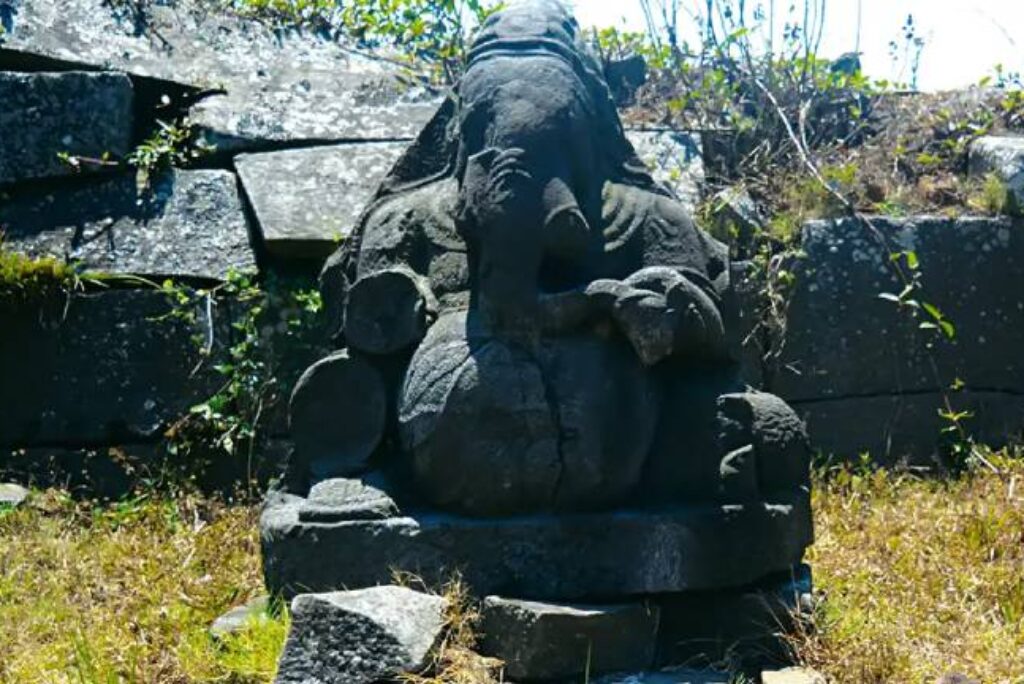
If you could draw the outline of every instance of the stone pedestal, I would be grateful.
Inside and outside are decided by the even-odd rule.
[[[801,561],[804,549],[813,541],[808,491],[799,488],[773,500],[731,505],[703,504],[648,510],[639,508],[598,513],[473,518],[392,504],[381,505],[380,496],[358,496],[359,486],[318,487],[317,491],[351,491],[352,500],[306,498],[283,493],[271,494],[261,518],[261,540],[267,589],[289,598],[301,592],[366,587],[390,582],[394,569],[416,573],[430,583],[441,583],[458,570],[477,595],[498,595],[536,600],[585,601],[748,586],[766,576],[788,571]],[[379,474],[363,479],[381,484]]]

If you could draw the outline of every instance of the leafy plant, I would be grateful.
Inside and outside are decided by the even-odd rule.
[[[203,358],[213,363],[212,370],[222,379],[219,388],[194,407],[166,431],[167,449],[172,455],[181,457],[183,464],[223,456],[246,456],[251,465],[254,450],[261,440],[264,419],[290,388],[282,385],[280,362],[283,356],[276,346],[300,339],[307,329],[314,327],[323,304],[316,290],[293,288],[271,280],[269,288],[258,282],[254,274],[231,272],[224,283],[209,289],[192,289],[168,280],[162,285],[172,307],[169,314],[196,324],[196,311],[205,308],[210,318],[213,307],[229,307],[232,317],[231,336],[222,355],[215,352],[213,321],[207,321],[207,335],[196,335],[195,342]]]

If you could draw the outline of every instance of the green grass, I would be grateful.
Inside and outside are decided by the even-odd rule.
[[[270,681],[288,627],[284,619],[255,621],[249,630],[218,644],[205,632],[215,616],[261,593],[256,505],[229,505],[192,496],[144,495],[110,505],[75,503],[59,491],[36,493],[25,508],[0,512],[0,683],[217,682],[244,684]],[[850,469],[816,473],[814,501],[817,541],[810,554],[821,605],[814,630],[796,640],[800,660],[826,674],[831,682],[858,684],[885,682],[932,684],[943,673],[959,671],[987,684],[1024,684],[1024,461],[993,455],[989,459],[998,471],[981,467],[956,480],[926,479],[884,470]],[[494,666],[471,657],[471,612],[453,613],[449,650],[441,655],[438,677],[419,682],[473,684],[489,680]]]
[[[114,682],[221,682],[242,683],[270,681],[286,631],[284,621],[266,621],[218,645],[205,632],[214,617],[260,593],[256,508],[249,506],[231,506],[187,496],[176,499],[141,497],[104,507],[75,503],[59,492],[38,493],[27,508],[0,513],[0,681],[21,684],[67,682],[86,684]]]

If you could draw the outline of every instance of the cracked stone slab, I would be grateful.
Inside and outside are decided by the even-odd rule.
[[[199,3],[177,0],[165,4],[145,3],[141,13],[101,0],[4,0],[6,29],[0,54],[0,63],[38,59],[90,68],[115,69],[139,76],[221,93],[197,103],[190,116],[207,142],[235,151],[285,142],[408,138],[414,136],[432,115],[440,98],[408,80],[400,66],[360,53],[340,43],[295,30],[276,31],[258,22],[209,10]]]
[[[482,630],[481,653],[504,661],[506,675],[516,681],[576,677],[585,673],[597,674],[648,669],[654,665],[659,619],[658,607],[640,602],[602,605],[560,604],[521,600],[492,596],[485,598],[482,613]]]
[[[639,157],[647,166],[655,180],[668,186],[689,211],[693,214],[701,197],[701,187],[704,181],[704,168],[699,135],[691,133],[667,130],[627,130],[626,135]]]
[[[1024,273],[1024,231],[1008,219],[966,217],[957,219],[929,216],[905,218],[875,217],[872,222],[887,244],[882,247],[872,231],[853,219],[809,222],[803,229],[801,247],[806,256],[792,263],[795,282],[788,308],[786,335],[769,389],[790,402],[941,391],[960,377],[970,390],[1024,393]],[[919,263],[920,288],[913,297],[935,306],[956,326],[953,341],[920,328],[920,320],[878,295],[899,293],[904,287],[891,270],[891,252],[913,251]],[[934,352],[926,345],[934,341]]]
[[[445,625],[446,599],[397,586],[381,586],[362,590],[298,595],[291,604],[292,627],[279,663],[276,684],[371,684],[384,678],[422,670],[428,663],[428,657],[440,639]]]
[[[117,157],[126,154],[130,149],[133,130],[133,88],[129,78],[123,74],[74,72],[62,73],[17,73],[0,71],[0,138],[3,142],[3,152],[0,156],[0,185],[26,180],[72,175],[76,170],[58,158],[59,153],[98,159],[107,154]],[[80,170],[88,171],[96,167],[84,164]]]
[[[363,210],[387,173],[408,146],[405,142],[355,143],[262,153],[238,155],[235,163],[246,194],[252,204],[264,243],[269,253],[283,257],[324,259],[335,250],[339,242],[350,234]]]
[[[250,246],[249,230],[233,173],[218,170],[172,171],[155,178],[149,191],[140,194],[133,176],[124,175],[108,180],[56,190],[44,190],[19,193],[0,207],[0,223],[6,227],[6,243],[13,249],[34,256],[49,255],[80,262],[87,270],[151,277],[192,277],[223,280],[231,270],[241,271],[256,269],[255,256]]]

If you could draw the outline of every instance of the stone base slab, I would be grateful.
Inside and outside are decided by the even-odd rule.
[[[395,570],[415,573],[429,584],[441,584],[458,570],[476,595],[494,594],[534,600],[599,601],[619,597],[743,587],[771,574],[787,571],[800,562],[813,537],[809,493],[798,489],[784,500],[720,506],[708,505],[653,511],[627,510],[602,513],[483,519],[436,513],[404,513],[381,519],[299,519],[308,500],[278,491],[270,494],[261,519],[261,537],[266,585],[271,592],[289,598],[299,593],[361,588],[389,583]]]

